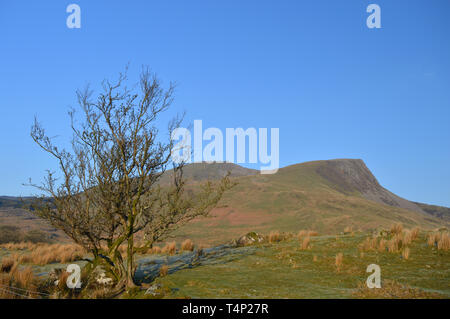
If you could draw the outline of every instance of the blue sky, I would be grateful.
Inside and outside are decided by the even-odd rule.
[[[69,106],[76,106],[75,91],[89,83],[96,85],[103,79],[114,77],[130,62],[130,78],[135,79],[142,65],[148,65],[166,82],[178,82],[174,110],[186,110],[188,122],[202,118],[204,127],[257,127],[280,127],[280,166],[313,160],[339,158],[362,158],[384,187],[407,199],[450,206],[450,30],[450,1],[332,1],[317,0],[297,1],[228,0],[154,1],[3,1],[0,5],[0,195],[27,195],[34,191],[21,185],[30,177],[37,182],[55,163],[34,144],[29,135],[31,125],[36,114],[51,136],[70,137],[67,112]],[[66,24],[66,6],[76,2],[81,8],[81,29],[67,29]],[[371,2],[381,6],[381,29],[368,29],[366,8]]]

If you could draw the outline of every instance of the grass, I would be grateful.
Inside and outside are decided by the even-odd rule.
[[[312,248],[307,250],[298,249],[298,240],[288,240],[269,245],[265,244],[257,244],[255,253],[223,264],[210,265],[179,271],[157,279],[156,282],[172,291],[165,298],[189,297],[194,298],[371,298],[380,298],[403,297],[422,298],[439,297],[450,298],[450,255],[447,251],[439,250],[426,244],[426,234],[420,235],[407,246],[409,253],[408,258],[404,258],[401,252],[393,253],[376,249],[362,252],[358,246],[368,238],[366,234],[357,233],[353,235],[311,237]],[[359,286],[364,283],[369,275],[366,271],[367,266],[373,263],[380,265],[381,269],[383,290],[367,292]]]
[[[194,298],[392,298],[450,298],[450,251],[444,249],[448,239],[448,232],[428,232],[402,229],[401,232],[388,232],[383,235],[370,235],[366,233],[354,232],[344,235],[330,235],[314,236],[310,231],[304,231],[301,236],[295,236],[284,233],[277,235],[283,240],[273,241],[268,235],[265,242],[252,245],[251,254],[219,257],[218,262],[192,268],[175,271],[170,264],[163,264],[159,270],[159,276],[153,284],[160,284],[164,293],[158,297],[173,298],[185,297]],[[62,253],[69,247],[44,245],[28,246],[24,244],[9,247],[15,250],[7,251],[4,245],[0,251],[0,284],[35,291],[44,291],[55,298],[71,296],[64,284],[67,273],[63,272],[59,278],[59,284],[48,286],[43,290],[43,278],[37,278],[34,274],[42,272],[43,267],[55,267],[59,264],[41,266],[33,264],[33,258],[27,265],[25,256],[31,256],[37,251],[44,253],[52,247],[56,253]],[[381,267],[382,289],[368,290],[361,285],[369,275],[366,271],[368,264],[376,264]],[[104,298],[108,294],[104,288],[95,286],[86,294],[90,298]],[[175,241],[167,244],[161,250],[168,254],[177,254]],[[398,242],[399,250],[391,252],[380,247],[388,247],[390,242]],[[181,244],[179,252],[190,250],[193,245],[192,241]],[[136,291],[132,297],[147,298]],[[431,237],[434,244],[429,245]],[[61,256],[53,259],[63,260]]]

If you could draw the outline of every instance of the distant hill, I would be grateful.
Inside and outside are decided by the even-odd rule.
[[[213,210],[211,217],[195,220],[178,231],[175,235],[178,239],[189,237],[197,242],[212,244],[221,243],[237,237],[249,231],[256,231],[267,233],[272,230],[287,231],[297,231],[301,229],[311,229],[330,234],[343,231],[345,227],[352,226],[354,230],[373,230],[387,227],[396,222],[401,222],[407,227],[419,226],[426,229],[431,229],[444,226],[448,227],[450,223],[450,208],[411,202],[396,195],[381,186],[362,160],[356,159],[338,159],[302,163],[282,168],[274,175],[262,175],[256,170],[248,169],[232,163],[199,163],[187,165],[183,175],[195,185],[207,179],[216,180],[226,175],[230,170],[232,178],[239,184],[224,195],[218,207]],[[30,224],[30,219],[26,224],[24,218],[30,218],[29,213],[20,209],[19,199],[10,197],[0,197],[0,225],[6,209],[9,213],[9,222],[15,219],[10,214],[16,214],[15,225]],[[162,179],[162,183],[168,182],[170,175],[169,170]]]

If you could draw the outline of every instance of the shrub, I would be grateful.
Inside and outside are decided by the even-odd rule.
[[[40,243],[49,242],[50,239],[49,238],[47,234],[39,230],[31,230],[25,234],[23,240],[23,241],[33,243]]]
[[[9,243],[16,243],[21,241],[22,239],[22,234],[19,228],[15,226],[11,226],[5,225],[4,226],[0,226],[0,244]]]

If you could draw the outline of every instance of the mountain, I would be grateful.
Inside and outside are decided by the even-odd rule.
[[[301,229],[313,229],[321,233],[330,234],[343,231],[345,227],[350,226],[355,230],[373,230],[390,227],[393,223],[400,222],[406,227],[418,226],[422,228],[429,229],[450,225],[450,208],[411,202],[396,195],[382,187],[361,159],[336,159],[301,163],[282,168],[274,175],[262,175],[256,170],[248,169],[232,163],[197,163],[187,165],[183,175],[195,185],[207,179],[216,180],[226,175],[228,171],[237,184],[234,188],[227,192],[209,217],[195,220],[178,231],[175,235],[178,239],[189,237],[195,241],[210,244],[218,244],[237,237],[249,231],[267,233],[273,230],[295,232]],[[9,223],[14,220],[11,216],[12,209],[18,214],[14,224],[22,225],[23,218],[30,215],[19,208],[18,198],[0,197],[0,225],[2,221],[2,212],[9,210]],[[162,179],[162,183],[167,182],[170,175],[170,170]]]
[[[206,239],[211,242],[218,243],[252,230],[267,233],[273,230],[295,232],[301,229],[314,229],[322,233],[332,234],[343,231],[345,227],[352,226],[354,230],[373,230],[390,227],[393,223],[400,222],[407,227],[419,226],[428,230],[449,225],[449,220],[443,216],[448,216],[448,208],[411,202],[396,195],[381,186],[362,160],[356,159],[336,159],[301,163],[282,168],[274,175],[253,174],[234,178],[239,184],[226,194],[209,218],[197,220],[179,231],[178,236],[183,238],[189,236],[195,240],[202,241]]]

